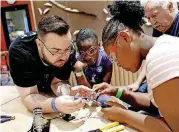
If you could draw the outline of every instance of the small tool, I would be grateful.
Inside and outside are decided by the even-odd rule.
[[[53,118],[50,119],[52,120],[57,118],[61,118],[65,120],[66,121],[70,121],[76,118],[74,117],[76,116],[73,116],[70,114],[59,113],[59,115],[58,115]]]
[[[33,111],[33,120],[32,125],[29,131],[27,132],[49,132],[50,130],[50,126],[51,120],[49,119],[45,119],[47,118],[43,117],[42,108],[36,107],[38,108],[34,108]]]
[[[124,126],[123,125],[119,125],[119,122],[115,122],[108,124],[103,127],[102,127],[98,129],[89,131],[90,132],[116,132],[120,131],[124,129]]]
[[[118,132],[124,130],[125,126],[124,128],[124,125],[121,125],[114,127],[107,130],[101,131],[104,132]]]
[[[72,116],[71,114],[65,114],[65,116],[61,118],[64,119],[66,121],[70,121],[76,118],[74,117],[76,116]]]
[[[15,116],[10,116],[2,115],[0,119],[0,123],[4,123],[8,121],[14,120],[15,118]]]
[[[4,115],[0,115],[0,118],[10,118],[11,116]]]

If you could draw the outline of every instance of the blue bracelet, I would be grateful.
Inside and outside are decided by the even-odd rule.
[[[53,110],[53,111],[58,113],[59,112],[55,105],[55,102],[56,98],[53,98],[51,101],[51,107]]]

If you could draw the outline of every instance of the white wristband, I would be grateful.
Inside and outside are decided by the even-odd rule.
[[[79,71],[81,72],[77,72],[75,73],[76,77],[80,77],[84,75],[83,71]]]

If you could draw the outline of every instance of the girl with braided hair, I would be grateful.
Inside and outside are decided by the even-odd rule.
[[[179,38],[167,35],[163,35],[159,37],[152,37],[147,35],[143,32],[141,27],[143,24],[144,11],[139,1],[121,1],[116,1],[111,5],[109,7],[111,15],[113,16],[110,21],[108,21],[103,30],[102,37],[103,45],[106,52],[110,58],[120,66],[129,71],[134,72],[138,71],[140,67],[143,60],[146,59],[146,74],[147,80],[149,87],[149,94],[141,93],[137,93],[127,90],[128,89],[117,88],[105,83],[102,87],[104,90],[99,94],[107,94],[115,96],[126,102],[136,106],[140,108],[157,107],[160,111],[161,117],[157,118],[152,116],[145,115],[125,109],[118,104],[111,102],[106,102],[113,107],[103,109],[102,111],[109,120],[123,122],[121,123],[126,123],[142,131],[149,132],[160,132],[158,131],[167,132],[171,131],[175,132],[179,132],[179,127],[178,123],[179,119],[179,56]],[[99,86],[96,90],[102,89]]]

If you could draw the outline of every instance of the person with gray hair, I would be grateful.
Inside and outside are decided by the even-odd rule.
[[[177,4],[178,3],[174,0],[160,0],[156,1],[152,0],[146,0],[146,4],[142,5],[144,6],[145,15],[148,19],[152,25],[152,26],[155,30],[154,29],[153,35],[154,37],[158,37],[158,36],[164,33],[170,35],[174,36],[178,36],[179,38],[179,14]],[[160,32],[160,34],[159,33],[157,34],[156,30]]]
[[[158,37],[162,35],[163,34],[167,34],[173,36],[179,37],[179,13],[177,4],[176,0],[141,0],[141,5],[144,7],[145,15],[148,19],[152,25],[153,29],[153,33],[152,36],[154,37]],[[132,84],[127,86],[128,89],[133,91],[144,92],[148,92],[147,87],[148,87],[147,83],[142,83],[145,79],[146,72],[145,69],[145,63],[144,66],[141,71],[137,80]]]

